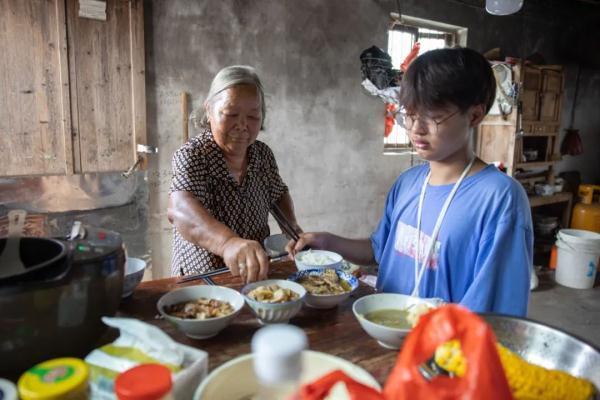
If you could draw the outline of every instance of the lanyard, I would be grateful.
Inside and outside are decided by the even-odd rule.
[[[426,267],[429,262],[444,218],[451,202],[462,182],[474,164],[475,158],[474,156],[465,168],[457,182],[454,185],[443,206],[437,219],[425,257],[421,266],[420,271],[418,266],[420,253],[421,233],[421,224],[422,210],[427,186],[429,182],[431,174],[431,170],[428,172],[421,190],[418,206],[417,223],[417,239],[415,259],[414,263],[415,285],[412,294],[414,296],[419,297],[419,287]]]

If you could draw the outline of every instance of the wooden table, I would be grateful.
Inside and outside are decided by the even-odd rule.
[[[361,283],[355,293],[336,308],[325,310],[312,309],[304,306],[297,316],[292,319],[290,323],[303,328],[308,337],[310,349],[335,355],[359,365],[372,374],[382,386],[395,362],[398,352],[382,348],[377,342],[365,333],[352,313],[352,302],[358,298],[373,293],[373,289]],[[168,291],[180,287],[205,283],[201,280],[177,285],[177,277],[143,282],[130,298],[122,303],[119,312],[120,316],[137,318],[159,327],[177,341],[206,351],[209,355],[209,371],[238,356],[251,352],[250,345],[252,336],[261,326],[247,305],[231,324],[213,338],[202,340],[191,339],[164,320],[158,319],[156,305],[159,298]],[[272,265],[269,278],[286,278],[296,270],[291,260]],[[241,280],[226,273],[211,277],[216,284],[240,290],[243,286]]]

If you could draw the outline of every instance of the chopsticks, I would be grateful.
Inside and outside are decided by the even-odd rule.
[[[296,241],[299,241],[299,232],[296,231],[294,226],[289,222],[282,211],[277,204],[274,204],[270,212],[284,232],[290,237]],[[226,266],[218,269],[204,273],[185,276],[180,278],[176,283],[179,284],[201,279],[210,285],[215,285],[215,282],[210,277],[230,271]],[[272,262],[280,261],[289,254],[286,252],[275,256],[269,256],[269,260]]]
[[[182,277],[176,282],[178,284],[192,281],[202,279],[208,284],[214,285],[214,281],[210,277],[224,273],[230,270],[226,267],[221,267],[221,268],[211,271],[203,273],[195,274]]]
[[[229,271],[229,268],[225,267],[222,267],[215,270],[203,273],[196,274],[184,276],[177,280],[176,284],[179,284],[197,280],[203,280],[209,285],[216,285],[216,284],[211,277],[225,273]],[[277,262],[285,259],[288,255],[287,251],[283,253],[272,256],[268,256],[270,262]]]
[[[277,204],[274,203],[272,208],[270,211],[273,216],[281,228],[284,232],[289,237],[296,241],[300,240],[299,239],[299,233],[295,229],[295,228],[287,219]]]

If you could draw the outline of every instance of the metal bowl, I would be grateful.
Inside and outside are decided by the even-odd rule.
[[[503,345],[519,355],[528,362],[550,369],[562,370],[572,375],[590,380],[596,387],[600,389],[600,351],[595,347],[572,335],[547,325],[527,319],[494,314],[482,314],[482,316],[493,329],[497,339]]]

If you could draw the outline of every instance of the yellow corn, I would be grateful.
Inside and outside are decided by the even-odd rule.
[[[464,376],[466,369],[466,359],[462,352],[460,343],[457,339],[453,339],[437,347],[434,357],[435,363],[446,371],[450,372],[459,377]]]
[[[529,363],[516,354],[501,345],[497,344],[498,353],[511,391],[515,400],[536,400],[540,399],[549,400],[569,399],[578,400],[589,400],[595,392],[595,388],[592,383],[585,379],[575,377],[562,371],[548,369]],[[466,360],[462,352],[460,342],[455,339],[438,346],[435,352],[434,360],[439,366],[459,377],[464,376],[467,367]]]
[[[549,400],[560,399],[587,400],[591,398],[595,391],[594,385],[587,380],[575,377],[562,371],[548,369],[528,363],[519,356],[498,343],[497,345],[498,353],[500,357],[508,382],[515,399],[520,400],[546,399]]]

